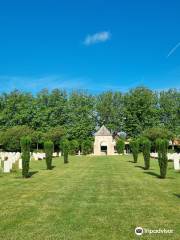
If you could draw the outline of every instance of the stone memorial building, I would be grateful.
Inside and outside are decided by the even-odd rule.
[[[116,144],[115,140],[114,140],[112,135],[108,129],[103,125],[95,134],[94,151],[94,155],[114,155],[115,153],[115,148]]]

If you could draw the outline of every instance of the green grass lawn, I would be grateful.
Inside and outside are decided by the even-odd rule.
[[[156,159],[151,161],[151,168],[148,172],[142,169],[143,163],[141,156],[138,164],[132,163],[132,156],[96,157],[82,157],[70,157],[70,163],[66,165],[63,164],[63,158],[58,158],[53,160],[54,169],[50,171],[45,170],[45,161],[36,161],[31,162],[31,171],[33,174],[30,179],[24,179],[20,178],[20,174],[0,174],[0,239],[7,240],[28,240],[32,239],[41,240],[52,240],[56,239],[71,240],[119,240],[144,239],[167,239],[180,240],[180,173],[174,172],[172,163],[169,163],[167,179],[162,180],[156,176],[160,173]],[[152,229],[174,229],[174,234],[146,234],[140,237],[134,234],[134,230],[136,226]]]

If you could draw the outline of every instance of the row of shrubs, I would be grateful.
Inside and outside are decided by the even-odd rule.
[[[29,169],[30,157],[30,153],[31,139],[28,137],[23,137],[21,140],[21,144],[22,162],[22,175],[24,178],[28,178],[29,176]],[[46,162],[47,170],[51,170],[52,168],[52,158],[54,150],[54,145],[52,141],[47,141],[45,142],[44,143],[44,149]],[[64,158],[64,163],[67,164],[68,162],[68,156],[70,148],[70,143],[68,139],[66,139],[62,141],[64,142],[59,143],[61,144],[61,146]]]
[[[151,144],[150,140],[146,139],[144,139],[141,141],[140,141],[137,139],[134,140],[130,142],[130,147],[133,155],[134,163],[137,163],[139,151],[141,147],[141,149],[143,154],[144,162],[144,169],[147,170],[150,168],[150,160]],[[168,162],[167,154],[168,152],[168,140],[164,139],[157,139],[156,142],[156,147],[158,154],[158,160],[160,171],[160,178],[166,178]]]

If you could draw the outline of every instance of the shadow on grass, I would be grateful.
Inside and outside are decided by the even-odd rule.
[[[180,194],[174,194],[176,193],[172,194],[178,198],[180,198]]]
[[[130,160],[127,162],[136,163],[134,161],[130,161]]]
[[[160,178],[160,175],[156,173],[149,171],[144,171],[144,173],[149,175],[154,176],[158,178]]]
[[[141,166],[137,165],[139,166],[135,166],[136,168],[140,168],[144,170],[145,170],[145,168]]]
[[[145,171],[144,172],[144,173],[149,175],[154,176],[160,179],[164,179],[160,177],[160,175],[154,172],[148,171],[149,172]],[[173,177],[166,177],[165,179],[172,179],[176,179]]]
[[[38,173],[40,171],[31,171],[30,170],[29,175],[27,178],[23,178],[22,175],[22,173],[18,173],[18,176],[15,176],[16,179],[26,179],[30,178],[34,175]]]
[[[29,177],[31,177],[39,172],[37,171],[30,171],[29,173]]]

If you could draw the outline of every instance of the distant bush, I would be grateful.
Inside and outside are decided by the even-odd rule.
[[[139,142],[136,138],[135,140],[131,140],[130,145],[131,150],[133,155],[134,163],[137,163],[139,150]]]
[[[54,145],[52,141],[46,141],[44,144],[44,149],[46,157],[46,160],[47,170],[51,170],[52,168],[52,158],[54,147]]]
[[[93,145],[91,140],[89,139],[87,139],[83,141],[81,145],[82,151],[83,154],[86,155],[92,153],[93,149]]]
[[[27,136],[31,137],[33,130],[26,126],[13,126],[15,127],[11,127],[0,133],[0,142],[3,146],[3,149],[7,151],[12,151],[12,152],[16,151],[20,151],[21,149],[20,139],[26,136]]]
[[[174,135],[172,132],[165,128],[155,127],[154,128],[150,128],[146,130],[143,132],[143,136],[148,138],[151,141],[156,141],[158,139],[166,139],[170,140],[173,139]]]
[[[156,145],[158,152],[158,159],[160,170],[160,177],[162,178],[166,178],[167,171],[168,161],[167,155],[168,149],[168,140],[164,139],[157,139],[156,144]]]
[[[22,138],[21,139],[21,143],[20,141],[21,145],[22,161],[22,175],[24,178],[28,178],[29,176],[29,170],[30,154],[30,149],[31,139],[28,137],[24,137]]]
[[[150,155],[151,147],[151,143],[148,139],[144,139],[142,143],[142,149],[144,160],[145,168],[147,171],[150,167]]]
[[[151,141],[151,145],[154,151],[155,149],[156,151],[156,140],[158,139],[162,139],[173,140],[174,136],[174,134],[172,132],[165,128],[161,127],[156,127],[147,129],[143,132],[143,136],[147,138]]]
[[[78,154],[77,153],[79,149],[79,144],[77,140],[72,140],[69,142],[70,146],[69,145],[70,151],[68,152],[72,155]]]
[[[120,154],[124,154],[125,144],[124,140],[120,139],[119,138],[116,144],[116,148],[118,153]]]
[[[68,139],[64,139],[62,145],[63,149],[64,163],[65,164],[69,163],[68,162],[68,158],[70,146],[69,141]]]

